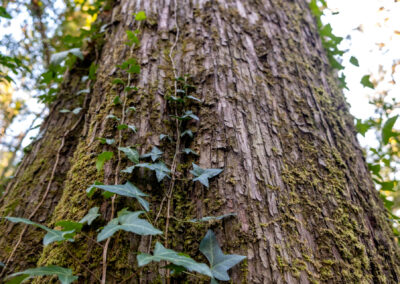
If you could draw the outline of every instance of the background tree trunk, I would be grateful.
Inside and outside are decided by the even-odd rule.
[[[116,159],[106,163],[104,171],[97,173],[95,166],[97,155],[113,147],[99,144],[98,137],[112,138],[118,136],[114,121],[105,117],[109,114],[121,115],[121,108],[113,104],[113,98],[123,92],[110,82],[114,78],[128,78],[116,67],[129,57],[125,31],[138,28],[131,13],[144,10],[148,18],[141,27],[141,45],[133,52],[141,66],[141,74],[130,83],[139,87],[139,91],[128,94],[128,106],[136,106],[137,112],[127,117],[127,122],[137,126],[138,133],[123,132],[123,146],[138,145],[141,154],[148,152],[154,144],[165,151],[163,158],[170,166],[175,146],[166,140],[160,141],[159,134],[176,135],[165,97],[173,89],[174,75],[168,55],[179,27],[179,37],[173,57],[179,75],[190,74],[190,79],[203,103],[191,108],[201,119],[188,125],[195,135],[193,140],[183,140],[184,146],[198,151],[199,157],[180,155],[179,177],[173,193],[172,215],[179,220],[236,212],[238,216],[213,223],[195,224],[171,220],[169,247],[189,254],[201,262],[205,259],[198,254],[198,245],[209,227],[215,231],[224,252],[246,255],[248,259],[233,269],[231,275],[233,283],[302,283],[317,282],[340,283],[399,283],[400,256],[383,206],[375,190],[358,143],[348,107],[331,71],[312,18],[305,0],[213,1],[178,1],[177,9],[170,0],[146,1],[123,0],[101,16],[101,25],[109,23],[104,40],[88,50],[86,58],[67,74],[60,94],[42,128],[43,135],[24,159],[0,204],[1,215],[28,217],[40,201],[46,190],[55,162],[59,158],[49,193],[32,220],[51,226],[60,219],[79,220],[92,206],[100,206],[103,220],[96,223],[99,228],[110,218],[110,201],[97,194],[88,199],[85,189],[96,180],[113,185]],[[41,246],[42,231],[29,227],[9,267],[10,272],[34,266],[54,264],[72,268],[84,283],[97,281],[69,255],[73,254],[100,278],[102,248],[83,236],[66,245]],[[153,283],[161,281],[154,267],[137,269],[136,251],[148,252],[149,238],[121,232],[111,239],[108,257],[108,283],[119,283],[128,277],[127,283]],[[141,171],[121,176],[122,181],[129,180],[151,196],[152,218],[156,215],[169,181],[158,184],[151,173]],[[5,260],[14,246],[23,226],[0,221],[0,260]],[[224,172],[212,180],[209,189],[186,180],[192,161],[204,168],[224,168]],[[86,101],[74,95],[84,87],[80,80],[95,57],[95,50],[99,51],[97,78]],[[135,203],[124,198],[116,198],[116,208],[135,207]],[[80,115],[62,114],[59,109],[83,106]],[[164,206],[156,227],[164,230],[166,213]],[[96,233],[92,226],[84,232],[95,239]],[[192,284],[207,280],[184,278]],[[63,136],[66,144],[57,154]],[[78,121],[77,127],[67,132]]]

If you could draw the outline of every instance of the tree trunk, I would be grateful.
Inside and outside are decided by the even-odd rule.
[[[136,146],[142,155],[155,145],[164,151],[163,160],[171,166],[176,145],[165,138],[160,142],[160,134],[166,134],[177,140],[176,130],[166,98],[174,89],[174,64],[178,76],[189,74],[190,82],[196,89],[195,94],[203,103],[187,106],[201,119],[187,124],[194,134],[194,139],[183,138],[180,148],[193,148],[200,156],[180,154],[170,213],[168,247],[188,254],[199,261],[206,261],[198,252],[199,242],[210,227],[215,231],[223,251],[247,256],[246,260],[232,269],[230,275],[233,283],[399,283],[400,255],[384,208],[375,190],[353,128],[353,119],[323,50],[314,22],[305,0],[213,1],[178,1],[177,8],[171,0],[143,1],[121,0],[108,12],[103,12],[99,25],[110,24],[104,36],[66,76],[60,94],[42,128],[43,135],[24,159],[0,204],[1,215],[28,217],[41,201],[50,181],[49,191],[39,209],[31,219],[49,226],[60,220],[80,220],[92,206],[100,206],[103,220],[84,230],[86,235],[96,238],[96,228],[104,226],[111,217],[111,201],[97,194],[88,199],[85,189],[96,181],[114,185],[117,152],[113,146],[100,144],[96,137],[119,139],[115,120],[105,118],[110,114],[122,116],[122,106],[112,103],[116,95],[138,110],[126,116],[127,123],[137,127],[137,133],[122,130],[122,146]],[[73,244],[41,246],[42,231],[29,227],[9,264],[7,272],[51,264],[72,268],[80,278],[79,283],[97,283],[88,268],[100,279],[102,270],[102,247],[80,234]],[[148,268],[137,268],[136,251],[148,252],[150,238],[120,231],[111,240],[108,252],[107,283],[157,283],[163,281],[155,265]],[[141,73],[130,82],[140,90],[131,92],[125,99],[123,90],[110,82],[115,78],[127,79],[127,75],[116,67],[130,57],[125,31],[139,27],[131,14],[144,9],[148,18],[140,27],[140,47],[132,52],[141,66]],[[170,184],[170,179],[158,184],[152,172],[138,171],[131,175],[121,174],[120,183],[129,180],[150,195],[152,221],[161,207],[161,214],[155,226],[161,230],[165,230],[168,206],[161,202]],[[5,261],[13,249],[24,226],[0,221],[0,261]],[[211,180],[209,189],[188,179],[192,161],[204,168],[224,168],[223,173]],[[80,80],[95,57],[97,49],[97,77],[86,101],[75,95],[84,85]],[[237,216],[213,222],[197,224],[181,221],[211,215],[215,216],[235,212]],[[114,150],[114,159],[105,164],[104,171],[97,172],[95,165],[98,153]],[[126,207],[138,209],[135,202],[118,196],[115,203],[116,211]],[[175,283],[203,283],[208,279],[187,277],[179,278]],[[79,115],[60,113],[61,108],[84,107]],[[169,54],[177,35],[177,43],[170,60]],[[152,249],[156,240],[165,243],[161,237],[152,237]],[[121,169],[130,163],[123,156]]]

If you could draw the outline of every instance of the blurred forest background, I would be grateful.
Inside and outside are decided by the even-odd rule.
[[[400,165],[400,142],[398,116],[400,112],[399,88],[400,73],[400,1],[394,0],[343,1],[339,0],[311,0],[310,6],[318,24],[322,42],[327,51],[332,67],[339,74],[344,92],[351,106],[360,140],[363,146],[370,171],[394,225],[393,229],[396,235],[400,237],[400,190],[398,169]],[[102,0],[91,1],[81,0],[2,0],[0,7],[0,196],[5,189],[25,152],[29,152],[31,142],[40,137],[40,125],[57,93],[58,88],[68,67],[85,52],[87,43],[86,39],[94,36],[93,31],[107,27],[96,27],[96,18],[101,5],[108,5]],[[66,110],[64,112],[78,113],[80,109]]]

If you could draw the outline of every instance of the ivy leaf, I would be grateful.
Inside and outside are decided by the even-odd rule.
[[[139,40],[135,33],[129,30],[126,30],[127,38],[128,36],[128,42],[129,40],[128,44],[131,45],[134,43],[137,45],[141,42]]]
[[[123,152],[125,153],[125,154],[129,159],[131,161],[134,163],[139,163],[139,154],[137,150],[129,147],[119,147],[118,149]]]
[[[90,93],[90,89],[83,89],[79,91],[78,90],[77,95],[83,94],[87,94]]]
[[[225,255],[222,251],[213,232],[214,231],[209,230],[206,235],[203,239],[200,244],[200,251],[205,255],[208,260],[210,264],[213,278],[224,281],[229,281],[230,278],[227,271],[247,257],[239,255],[233,254],[229,255]]]
[[[140,21],[146,20],[147,17],[144,11],[139,11],[138,13],[134,14],[135,16],[135,20]]]
[[[79,114],[82,109],[81,107],[78,107],[74,109],[73,108],[72,113],[73,113],[77,115],[78,114]]]
[[[109,145],[111,145],[115,143],[115,139],[105,139],[105,143]]]
[[[159,138],[160,140],[161,141],[166,138],[168,138],[168,140],[172,142],[172,140],[170,136],[165,134],[160,134]]]
[[[119,217],[113,219],[104,227],[102,231],[98,234],[97,239],[98,242],[102,241],[110,237],[119,230],[123,230],[125,231],[132,232],[139,235],[153,235],[162,234],[162,232],[154,227],[147,221],[139,218],[139,215],[143,213],[143,211],[131,212],[124,209],[123,214],[119,214]]]
[[[382,129],[382,140],[384,145],[388,144],[390,138],[398,134],[392,131],[393,127],[396,122],[398,115],[397,115],[388,119],[385,123]]]
[[[192,154],[198,156],[198,154],[196,152],[189,148],[185,148],[181,151],[184,152],[186,154]]]
[[[144,158],[151,157],[151,158],[153,162],[160,158],[163,152],[164,151],[162,151],[155,146],[153,146],[151,152],[143,154],[142,156],[141,154],[141,158]]]
[[[140,220],[139,215],[143,214],[143,211],[132,212],[126,211],[128,212],[123,214],[118,217],[119,224],[120,223],[121,224],[121,228],[122,230],[130,232],[141,235],[153,235],[162,234],[163,232],[157,229],[150,224],[147,220],[141,219]]]
[[[170,97],[169,95],[167,99],[171,101],[179,102],[181,103],[185,101],[182,99],[182,98],[174,96],[171,95]]]
[[[349,60],[351,64],[353,64],[355,66],[359,67],[359,63],[357,58],[353,56],[351,56],[350,60]]]
[[[153,255],[148,254],[144,253],[137,255],[138,266],[140,267],[148,264],[153,261],[158,262],[163,261],[167,261],[172,263],[178,266],[183,266],[189,271],[195,271],[199,273],[207,276],[212,277],[212,273],[207,265],[203,263],[199,263],[194,260],[188,256],[182,254],[170,249],[165,248],[161,243],[157,242],[155,248]]]
[[[124,184],[116,185],[97,185],[95,184],[90,187],[92,187],[101,189],[106,191],[109,192],[123,196],[131,197],[137,199],[138,201],[143,207],[146,211],[149,211],[149,203],[141,197],[148,196],[148,195],[144,193],[140,190],[134,185],[128,181]]]
[[[133,125],[128,125],[129,130],[130,128],[135,134],[137,132],[137,128]]]
[[[21,275],[27,275],[27,277],[44,276],[57,275],[59,279],[62,284],[69,284],[73,282],[78,279],[78,277],[73,275],[71,269],[52,265],[50,266],[40,267],[28,269],[20,272],[14,273],[8,276],[7,278],[10,278]]]
[[[119,121],[120,121],[120,118],[119,118],[112,114],[110,114],[106,116],[106,119],[113,119]]]
[[[220,174],[223,170],[224,169],[204,169],[200,167],[193,163],[192,162],[193,168],[194,169],[190,171],[196,178],[193,179],[193,181],[198,181],[204,185],[204,186],[209,187],[209,179],[214,177]]]
[[[51,65],[60,65],[62,61],[64,61],[67,57],[70,53],[71,54],[81,59],[83,59],[83,55],[80,49],[78,48],[75,48],[68,50],[53,54],[50,61]]]
[[[81,230],[83,226],[84,225],[78,222],[62,220],[55,223],[55,226],[58,226],[63,227],[62,231],[73,231],[79,233]]]
[[[141,163],[131,167],[129,167],[122,171],[123,172],[128,173],[132,173],[133,169],[136,167],[140,167],[147,168],[147,169],[155,171],[158,182],[162,181],[165,178],[163,177],[167,177],[170,178],[169,173],[170,175],[170,171],[163,162],[159,162],[155,164],[147,163]]]
[[[89,73],[88,77],[92,80],[96,79],[96,74],[98,66],[98,65],[95,64],[95,62],[92,62],[89,69]]]
[[[370,80],[370,75],[366,75],[364,76],[363,76],[360,82],[364,87],[368,87],[372,89],[374,89],[375,88],[373,84]]]
[[[45,246],[52,243],[56,241],[65,241],[63,240],[73,241],[71,234],[75,232],[73,230],[69,231],[64,231],[54,230],[47,227],[24,218],[14,217],[6,217],[4,218],[14,223],[22,223],[35,226],[40,228],[46,231],[48,233],[44,236],[43,241],[43,245]]]
[[[99,155],[98,155],[96,163],[96,169],[99,171],[101,171],[103,167],[105,162],[109,160],[113,157],[113,152],[108,151],[104,151],[106,152],[103,152]]]
[[[189,220],[189,222],[196,223],[202,222],[206,222],[214,220],[222,220],[222,219],[238,215],[235,213],[230,213],[226,214],[218,216],[208,216],[198,219],[193,219]]]
[[[118,219],[116,218],[114,218],[103,228],[97,236],[97,241],[100,242],[111,237],[114,233],[118,231],[119,229]]]
[[[122,104],[120,97],[120,96],[117,95],[113,100],[114,105],[118,105]]]
[[[124,89],[125,92],[129,92],[133,90],[136,91],[139,89],[135,86],[126,86]]]
[[[86,190],[87,196],[89,197],[93,196],[95,189],[96,188],[95,185],[102,185],[104,184],[97,181],[96,180],[94,184],[89,186]]]
[[[128,128],[128,125],[126,124],[119,124],[117,127],[118,130],[123,130]]]
[[[171,116],[180,120],[184,120],[193,119],[198,121],[200,119],[191,111],[186,111],[183,115],[179,117],[173,116]]]
[[[136,108],[134,106],[130,106],[132,107],[128,107],[126,110],[126,113],[131,112],[129,111],[136,112]]]
[[[78,222],[83,224],[86,223],[89,225],[100,215],[98,212],[99,211],[99,207],[94,207],[89,210],[89,212]]]
[[[115,85],[120,84],[125,85],[126,84],[125,81],[119,78],[117,78],[113,80],[112,83],[113,84],[117,84]]]
[[[190,96],[186,96],[186,98],[200,102],[201,102],[201,100],[193,96],[189,95]]]
[[[181,132],[181,137],[184,137],[186,135],[192,138],[193,138],[193,132],[189,129],[187,130],[185,130],[182,134]]]

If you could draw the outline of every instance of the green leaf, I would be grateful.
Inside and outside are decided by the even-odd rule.
[[[73,113],[77,115],[78,114],[79,114],[82,109],[81,107],[78,107],[74,109],[73,108],[72,113]]]
[[[63,61],[67,58],[69,54],[71,54],[81,59],[83,59],[83,55],[80,49],[78,48],[75,48],[68,50],[53,54],[50,61],[51,65],[60,65],[62,61]]]
[[[394,132],[393,131],[393,127],[396,122],[398,115],[397,115],[388,119],[385,123],[382,129],[382,141],[384,145],[388,144],[390,138],[398,134]]]
[[[118,130],[123,130],[128,129],[128,125],[126,124],[119,124],[117,127]]]
[[[146,153],[140,156],[142,157],[140,158],[144,158],[151,157],[151,158],[153,162],[160,158],[163,152],[164,151],[162,151],[155,146],[153,146],[151,152]]]
[[[103,167],[105,162],[109,160],[113,157],[113,152],[108,151],[104,151],[106,152],[103,152],[99,155],[98,155],[96,163],[96,169],[99,171],[101,171]]]
[[[98,242],[102,241],[110,237],[119,230],[122,230],[134,233],[140,235],[153,235],[162,234],[162,231],[155,228],[147,221],[139,218],[139,215],[143,213],[143,211],[131,212],[123,209],[123,214],[119,214],[119,217],[113,219],[104,227],[102,231],[98,234],[97,239]]]
[[[247,257],[239,255],[233,254],[229,255],[225,255],[222,251],[213,232],[214,231],[209,230],[206,235],[203,239],[200,244],[200,251],[205,255],[208,260],[210,264],[213,277],[219,280],[225,281],[229,281],[230,278],[227,271]]]
[[[90,89],[84,89],[79,91],[78,90],[77,95],[83,94],[86,94],[90,93]]]
[[[109,238],[110,237],[116,232],[119,230],[118,218],[114,218],[103,228],[97,236],[97,241],[99,242]]]
[[[135,86],[126,86],[124,89],[125,92],[129,92],[133,90],[136,91],[139,89]]]
[[[96,186],[95,188],[94,185],[102,185],[104,184],[97,181],[96,180],[94,184],[89,186],[86,190],[87,195],[88,197],[92,197],[95,191]]]
[[[129,111],[136,112],[136,108],[134,106],[130,106],[132,107],[128,107],[126,110],[126,113],[131,112]]]
[[[78,222],[83,224],[86,223],[89,225],[100,215],[98,212],[99,211],[99,207],[94,207],[89,210],[89,212]]]
[[[190,96],[186,96],[186,98],[200,102],[201,102],[201,100],[193,96],[189,95]]]
[[[12,19],[11,15],[8,13],[4,7],[0,6],[0,17],[2,17],[8,19]]]
[[[115,96],[115,98],[113,100],[114,105],[118,105],[122,104],[121,99],[120,101],[120,96]]]
[[[137,150],[129,147],[119,147],[118,149],[123,152],[124,152],[128,159],[134,163],[139,163],[139,154]]]
[[[357,58],[353,56],[351,56],[350,60],[349,60],[351,64],[355,65],[355,66],[359,67],[359,63]]]
[[[106,116],[106,119],[113,119],[119,121],[120,121],[120,118],[119,118],[112,114],[110,114]]]
[[[226,214],[218,216],[208,216],[198,219],[192,219],[188,221],[194,223],[202,222],[206,222],[214,220],[222,220],[222,219],[238,215],[235,213],[230,213]]]
[[[209,187],[209,179],[214,177],[220,174],[223,170],[224,169],[204,169],[200,167],[193,163],[192,162],[193,168],[193,170],[189,171],[196,177],[192,180],[201,182],[204,186]]]
[[[4,263],[0,261],[0,267],[4,267],[6,265]]]
[[[165,248],[161,243],[157,242],[155,248],[153,255],[148,254],[144,253],[137,255],[137,259],[139,267],[146,265],[153,261],[158,262],[163,261],[167,261],[172,263],[178,266],[183,266],[189,271],[194,271],[207,276],[212,277],[212,273],[207,265],[203,263],[199,263],[187,256],[179,253],[173,250]]]
[[[98,65],[95,64],[95,62],[91,62],[93,63],[90,65],[89,71],[89,75],[88,77],[92,80],[96,79],[96,74],[98,66]]]
[[[120,84],[125,85],[126,84],[125,81],[119,78],[117,78],[113,80],[112,83],[113,84]]]
[[[90,187],[98,188],[115,194],[116,194],[129,197],[136,198],[146,211],[149,211],[149,203],[141,197],[148,196],[148,195],[139,190],[137,187],[128,181],[124,184],[116,185],[97,185],[95,184]]]
[[[137,128],[133,125],[128,125],[129,130],[130,128],[135,134],[137,132]]]
[[[63,113],[67,113],[72,112],[70,110],[66,109],[62,109],[58,112]]]
[[[106,144],[111,145],[115,143],[115,139],[105,139]]]
[[[159,162],[155,164],[147,163],[141,163],[131,167],[129,167],[123,170],[122,172],[128,173],[132,173],[133,169],[136,167],[140,167],[147,168],[147,169],[155,171],[158,182],[162,181],[165,178],[163,177],[167,177],[170,178],[169,173],[170,175],[170,171],[163,162]]]
[[[181,137],[184,137],[186,135],[192,138],[194,137],[192,136],[194,136],[192,131],[189,129],[187,130],[185,130],[182,134],[181,132]]]
[[[147,16],[146,18],[146,15],[144,11],[140,11],[136,13],[135,16],[135,20],[140,21],[146,20]]]
[[[370,121],[362,122],[362,120],[361,119],[357,119],[356,122],[356,129],[361,135],[365,137],[365,133],[373,126]]]
[[[63,220],[59,221],[55,223],[56,228],[58,226],[63,227],[62,231],[69,231],[80,232],[83,226],[84,225],[78,222]]]
[[[160,134],[159,138],[160,140],[161,141],[166,138],[168,138],[169,141],[172,141],[171,137],[168,135],[164,134]]]
[[[43,245],[45,246],[52,243],[52,242],[59,241],[65,241],[63,240],[73,241],[72,237],[71,239],[71,234],[75,231],[64,231],[54,230],[47,227],[24,218],[14,217],[6,217],[4,218],[14,223],[22,223],[35,226],[40,228],[46,231],[48,233],[44,236],[43,241]]]
[[[372,89],[374,89],[375,88],[373,84],[370,80],[370,75],[366,75],[364,76],[363,76],[360,82],[364,87],[368,87]]]
[[[180,120],[184,120],[193,119],[198,121],[200,119],[195,115],[194,115],[192,111],[186,111],[183,115],[179,117],[175,116],[171,116]]]
[[[184,152],[186,154],[192,154],[198,156],[198,154],[196,152],[189,148],[185,148],[181,151]]]
[[[129,30],[126,30],[126,32],[128,39],[129,42],[127,43],[131,46],[133,44],[139,45],[140,42],[138,38],[135,33]]]
[[[62,284],[69,284],[73,282],[78,279],[78,277],[73,275],[71,269],[52,265],[50,266],[40,267],[28,269],[20,272],[14,273],[8,276],[7,278],[10,278],[21,275],[27,275],[30,277],[40,276],[44,276],[57,275],[59,279]]]

